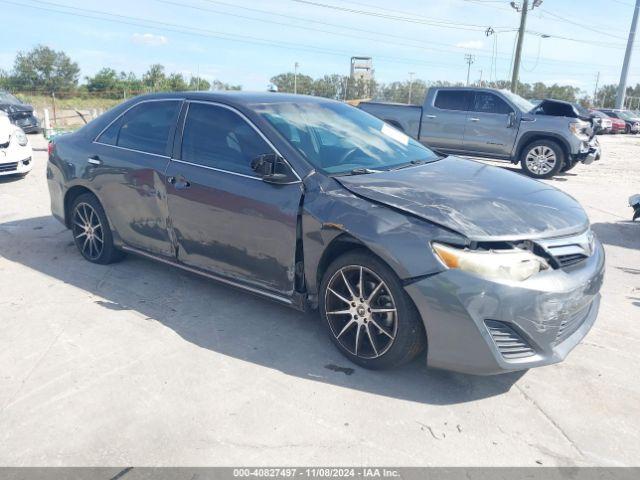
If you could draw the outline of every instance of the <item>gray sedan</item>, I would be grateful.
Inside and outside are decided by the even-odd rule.
[[[367,113],[335,101],[282,94],[220,93],[175,93],[137,97],[118,106],[75,133],[57,138],[50,146],[47,174],[53,215],[70,229],[80,253],[90,262],[108,265],[130,252],[204,276],[301,310],[317,309],[332,341],[343,354],[361,366],[377,369],[401,365],[426,350],[429,365],[467,373],[493,374],[560,362],[591,328],[598,312],[604,265],[604,249],[592,233],[585,212],[573,198],[547,185],[504,170],[455,157],[439,155]]]

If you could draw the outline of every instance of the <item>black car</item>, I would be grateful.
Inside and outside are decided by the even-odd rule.
[[[39,133],[41,129],[39,121],[34,114],[34,108],[30,105],[24,103],[13,95],[5,91],[0,91],[0,110],[4,111],[8,115],[11,122],[21,128],[26,133]]]
[[[385,368],[407,362],[426,349],[430,366],[477,374],[493,374],[560,362],[587,333],[597,317],[604,266],[604,250],[590,230],[587,215],[574,199],[550,186],[502,169],[459,158],[441,156],[375,117],[343,103],[320,98],[270,93],[191,93],[151,94],[125,102],[72,134],[57,137],[50,146],[47,176],[53,215],[71,229],[76,246],[87,261],[99,264],[113,263],[129,252],[208,277],[299,309],[317,309],[333,343],[352,361],[367,368]]]

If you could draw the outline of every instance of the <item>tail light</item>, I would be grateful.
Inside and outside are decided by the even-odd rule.
[[[50,160],[53,156],[55,152],[55,145],[51,140],[48,144],[48,156]]]

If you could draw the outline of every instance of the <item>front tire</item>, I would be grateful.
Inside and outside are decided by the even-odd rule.
[[[113,243],[113,238],[105,212],[98,199],[92,194],[87,193],[79,196],[74,200],[71,210],[71,228],[76,246],[84,258],[93,263],[106,265],[121,260],[125,254],[116,248]]]
[[[547,179],[552,177],[559,172],[565,163],[565,155],[563,150],[559,144],[551,140],[539,140],[531,143],[524,148],[521,159],[521,166],[525,173],[530,176],[537,179]]]
[[[354,251],[341,256],[330,265],[324,275],[320,290],[320,312],[331,339],[341,352],[354,363],[369,369],[382,369],[395,367],[410,361],[418,355],[426,346],[426,336],[421,318],[411,300],[404,290],[398,278],[390,268],[374,256],[364,251]]]
[[[561,170],[563,172],[567,172],[573,169],[579,162],[576,160],[567,160],[563,166]]]

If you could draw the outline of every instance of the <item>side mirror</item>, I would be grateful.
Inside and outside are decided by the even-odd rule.
[[[516,116],[515,112],[510,112],[508,116],[507,125],[508,128],[512,128],[515,126],[516,122]]]
[[[251,167],[257,174],[261,176],[262,180],[268,183],[279,184],[289,183],[291,180],[291,176],[289,168],[283,159],[276,154],[263,154],[253,159],[251,163]]]

